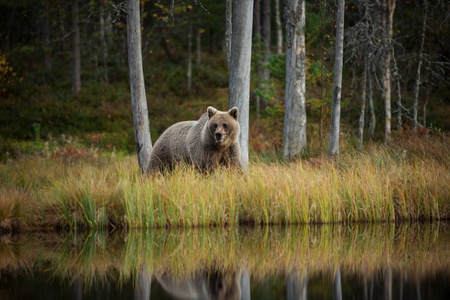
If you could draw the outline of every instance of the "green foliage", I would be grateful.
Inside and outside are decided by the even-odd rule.
[[[286,75],[286,59],[284,54],[274,54],[269,57],[269,62],[267,67],[269,68],[271,76],[279,80],[284,83]]]

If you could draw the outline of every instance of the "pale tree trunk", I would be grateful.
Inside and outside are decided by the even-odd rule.
[[[364,129],[365,119],[366,97],[367,83],[368,63],[368,57],[364,58],[364,65],[363,76],[361,86],[362,84],[361,97],[360,116],[359,120],[358,139],[358,150],[361,151],[363,150],[363,143]]]
[[[196,33],[196,65],[200,65],[201,63],[201,29],[199,28],[197,28]]]
[[[241,150],[241,162],[245,171],[248,167],[249,106],[250,74],[252,39],[252,23],[253,1],[235,1],[233,6],[232,21],[232,28],[231,49],[229,75],[229,107],[237,107],[239,110],[239,116],[238,120],[240,125],[240,129],[239,142]]]
[[[342,300],[342,293],[341,278],[340,267],[338,267],[335,274],[333,284],[333,299],[336,300]],[[339,1],[341,0],[337,0]]]
[[[106,42],[111,43],[111,39],[112,25],[111,15],[109,12],[106,14],[105,27],[105,33],[108,40],[108,41]]]
[[[361,94],[360,116],[359,120],[358,137],[358,150],[363,151],[364,130],[365,122],[365,116],[367,97],[367,81],[369,65],[371,58],[371,51],[368,57],[364,55],[364,60],[363,75],[361,85],[362,85]],[[369,34],[369,24],[367,20],[365,24],[366,28],[365,32],[368,37]],[[366,5],[365,12],[365,17],[369,14],[368,8]]]
[[[385,27],[387,30],[387,36],[386,41],[387,45],[386,50],[386,54],[384,64],[383,91],[385,104],[385,134],[384,141],[387,142],[390,140],[391,132],[391,74],[390,70],[391,60],[392,34],[393,36],[393,17],[396,5],[396,0],[383,0],[384,13],[383,16]]]
[[[127,0],[127,33],[128,57],[132,106],[136,145],[139,167],[146,174],[149,159],[152,148],[149,126],[148,112],[144,81],[141,47],[141,36],[139,0]]]
[[[227,57],[228,67],[229,73],[230,71],[231,56],[232,34],[232,13],[233,9],[232,8],[233,4],[233,0],[226,0],[226,20],[225,39],[226,53]]]
[[[339,145],[340,123],[341,96],[342,82],[343,56],[344,27],[345,0],[338,0],[337,6],[338,6],[336,30],[335,59],[332,104],[331,125],[329,143],[328,155],[331,156],[339,155]]]
[[[419,61],[418,63],[416,79],[414,91],[413,118],[414,123],[413,124],[413,128],[414,132],[417,132],[418,122],[418,107],[419,95],[421,80],[421,69],[423,62],[423,53],[425,36],[426,32],[426,28],[428,8],[428,2],[429,1],[425,0],[423,1],[424,7],[424,16],[422,25],[421,42],[419,52]]]
[[[307,285],[308,279],[307,274],[307,270],[305,269],[302,273],[302,274],[289,273],[286,279],[286,284],[287,300],[307,300]]]
[[[262,28],[261,26],[262,34],[262,39],[265,51],[263,57],[263,63],[267,65],[271,52],[270,48],[271,44],[271,9],[270,0],[262,0]],[[265,85],[270,78],[270,71],[267,67],[263,67],[263,74],[262,78]]]
[[[426,83],[426,92],[425,101],[423,105],[423,126],[426,127],[427,127],[427,106],[429,102],[430,96],[430,83],[431,67],[431,63],[432,62],[428,61],[428,69]]]
[[[426,94],[425,101],[423,107],[423,126],[427,127],[426,123],[427,121],[427,106],[429,102],[430,88],[429,84],[428,83],[426,90]]]
[[[107,66],[107,44],[105,26],[105,22],[103,9],[104,5],[103,6],[103,1],[100,1],[100,16],[99,20],[100,26],[100,38],[102,47],[102,51],[103,65],[104,78],[107,83],[109,82]]]
[[[190,92],[192,87],[192,26],[190,23],[188,26],[188,36],[187,34],[188,42],[188,48],[187,67],[187,91]]]
[[[285,105],[283,141],[283,149],[282,154],[283,158],[291,160],[302,153],[306,149],[307,145],[306,126],[307,122],[306,115],[306,104],[305,86],[306,76],[305,31],[305,0],[287,0],[285,9],[287,42],[286,40],[286,75],[285,98]]]
[[[374,134],[376,123],[376,118],[374,105],[373,100],[373,77],[372,79],[373,74],[373,70],[371,66],[372,64],[371,60],[369,60],[369,64],[368,83],[368,91],[369,111],[369,135],[370,139],[374,139]]]
[[[391,133],[391,92],[390,69],[390,54],[386,54],[384,64],[383,87],[383,94],[385,105],[385,131],[384,140],[385,142],[389,141]]]
[[[72,62],[72,95],[78,94],[81,88],[81,64],[80,41],[79,19],[78,4],[78,0],[72,0],[72,31],[73,29],[72,38],[72,49],[73,53]]]
[[[400,131],[403,129],[403,124],[402,120],[403,116],[403,107],[402,102],[401,91],[400,76],[399,71],[395,57],[395,53],[392,49],[392,61],[393,61],[395,77],[397,97],[397,109],[398,107],[397,116],[397,126]]]
[[[275,0],[275,15],[276,26],[277,46],[277,54],[282,54],[282,50],[283,38],[281,21],[280,14],[280,3],[279,5],[280,0]]]

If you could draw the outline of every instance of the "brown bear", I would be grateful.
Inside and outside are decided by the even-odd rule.
[[[220,166],[224,166],[242,169],[238,139],[240,128],[238,121],[238,108],[234,107],[227,111],[220,111],[210,106],[198,121],[186,121],[177,123],[169,127],[160,137],[154,145],[149,161],[148,172],[152,174],[171,170],[176,163],[183,161],[194,166],[199,170],[205,172],[210,172]]]

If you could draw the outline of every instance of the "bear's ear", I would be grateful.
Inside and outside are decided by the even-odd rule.
[[[209,119],[214,116],[217,112],[218,110],[210,106],[209,106],[207,110],[208,116]]]
[[[227,112],[236,120],[238,119],[239,111],[237,107],[234,107],[232,108]]]

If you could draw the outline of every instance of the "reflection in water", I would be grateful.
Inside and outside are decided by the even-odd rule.
[[[241,290],[240,286],[242,283],[241,278],[245,277],[245,273],[240,272],[235,272],[228,274],[216,271],[217,272],[207,272],[182,280],[178,280],[172,276],[166,274],[156,277],[158,282],[164,289],[166,291],[177,298],[184,299],[215,299],[220,300],[225,299],[236,300],[241,299]]]
[[[298,272],[293,271],[288,274],[286,279],[286,283],[287,299],[290,300],[296,299],[297,300],[306,300],[307,298],[307,271],[305,268],[301,274],[297,273]]]
[[[152,272],[150,271],[143,265],[140,271],[138,272],[137,277],[137,282],[135,286],[134,298],[135,300],[139,300],[150,299],[151,290]]]
[[[341,274],[339,266],[334,276],[333,291],[333,299],[338,300],[342,300],[342,293],[341,278]]]
[[[36,233],[24,235],[0,236],[0,291],[1,299],[175,299],[289,299],[450,299],[450,231],[447,225],[442,224],[355,226],[328,225],[280,227],[134,231],[110,234],[102,233],[71,234],[65,235]]]

